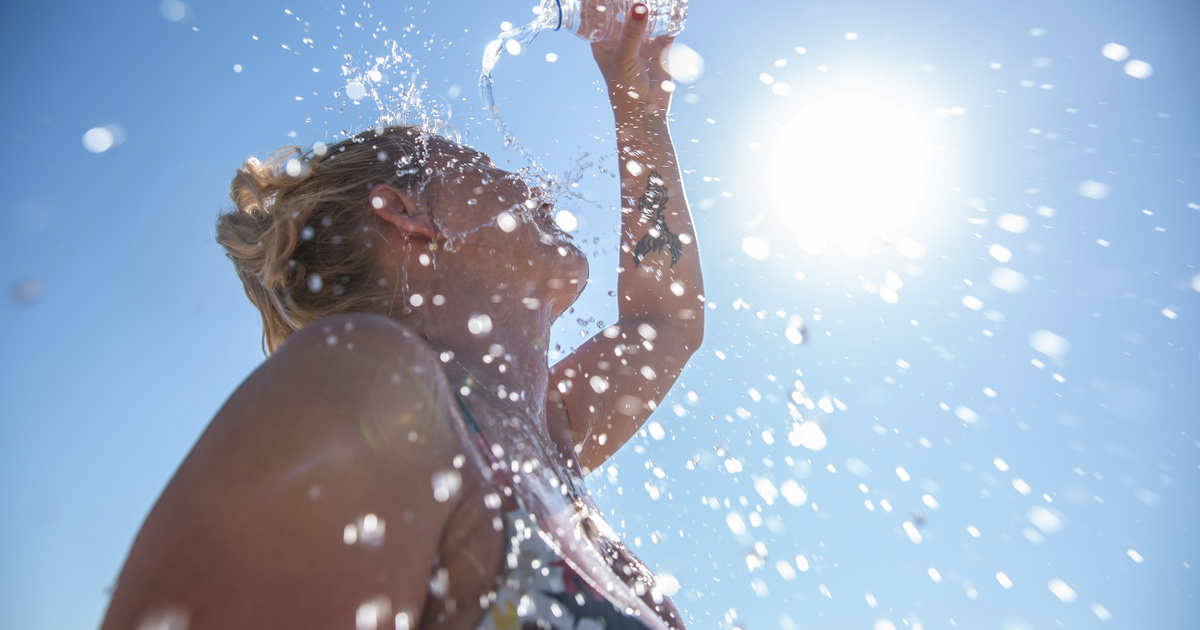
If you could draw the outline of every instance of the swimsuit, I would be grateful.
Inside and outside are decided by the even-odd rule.
[[[508,476],[508,468],[500,465],[481,429],[461,399],[456,396],[467,428],[481,455],[487,460],[492,479],[504,500],[503,520],[509,543],[504,560],[505,564],[492,593],[487,596],[488,608],[478,625],[477,630],[650,630],[663,624],[649,625],[641,618],[627,614],[614,602],[591,584],[554,545],[550,537],[539,528],[536,516],[521,507],[511,484],[502,479]],[[664,598],[663,611],[678,620],[678,614]]]

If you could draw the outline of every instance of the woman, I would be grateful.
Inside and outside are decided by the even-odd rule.
[[[553,366],[548,365],[549,328],[587,284],[587,259],[554,224],[539,193],[473,150],[406,128],[378,129],[297,159],[283,152],[264,165],[249,160],[231,184],[236,211],[221,216],[217,232],[262,317],[268,359],[237,389],[209,426],[149,514],[122,572],[102,629],[155,628],[509,628],[682,628],[680,618],[647,571],[604,524],[581,481],[638,431],[702,340],[704,302],[697,246],[667,125],[666,38],[645,41],[646,7],[634,6],[618,40],[593,46],[615,112],[622,188],[622,243],[618,322]]]

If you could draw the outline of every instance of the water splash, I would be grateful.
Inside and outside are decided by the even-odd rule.
[[[589,43],[615,38],[633,4],[632,0],[617,0],[606,3],[583,0],[543,0],[542,5],[535,7],[536,19],[521,27],[505,29],[485,47],[479,81],[479,92],[486,111],[502,135],[504,147],[515,149],[521,157],[530,163],[538,175],[545,175],[538,162],[520,143],[500,114],[495,100],[493,72],[496,65],[505,52],[516,55],[530,45],[543,30],[572,32]],[[687,0],[642,0],[649,10],[646,38],[676,35],[682,31],[687,19]],[[680,54],[686,56],[687,63],[679,63],[685,75],[693,82],[703,70],[703,60],[686,46],[679,46]],[[556,54],[552,59],[548,54],[547,61],[557,61]]]
[[[506,50],[512,52],[512,48],[520,49],[531,43],[540,32],[547,29],[556,30],[559,25],[559,18],[543,10],[535,20],[522,27],[504,31],[487,45],[484,52],[479,84],[480,97],[490,118],[492,118],[503,137],[504,147],[516,149],[521,156],[531,162],[537,162],[523,147],[500,115],[495,101],[493,71],[497,62]]]

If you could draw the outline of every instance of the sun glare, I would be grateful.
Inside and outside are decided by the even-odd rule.
[[[853,91],[840,91],[815,97],[800,107],[780,131],[767,170],[773,212],[785,214],[802,249],[813,254],[840,249],[863,257],[882,241],[902,236],[921,220],[929,195],[932,157],[932,138],[928,126],[920,122],[921,117],[892,96]]]

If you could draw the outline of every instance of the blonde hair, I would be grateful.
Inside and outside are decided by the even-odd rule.
[[[367,198],[372,186],[384,183],[405,191],[416,190],[426,177],[424,166],[426,151],[423,132],[417,127],[380,127],[357,135],[333,146],[316,145],[309,153],[296,146],[279,149],[263,163],[251,157],[241,166],[231,183],[230,196],[236,209],[218,215],[215,240],[224,248],[243,283],[246,295],[262,315],[264,355],[274,352],[289,336],[312,321],[340,313],[380,311],[394,296],[395,286],[388,290],[376,282],[375,221]]]

